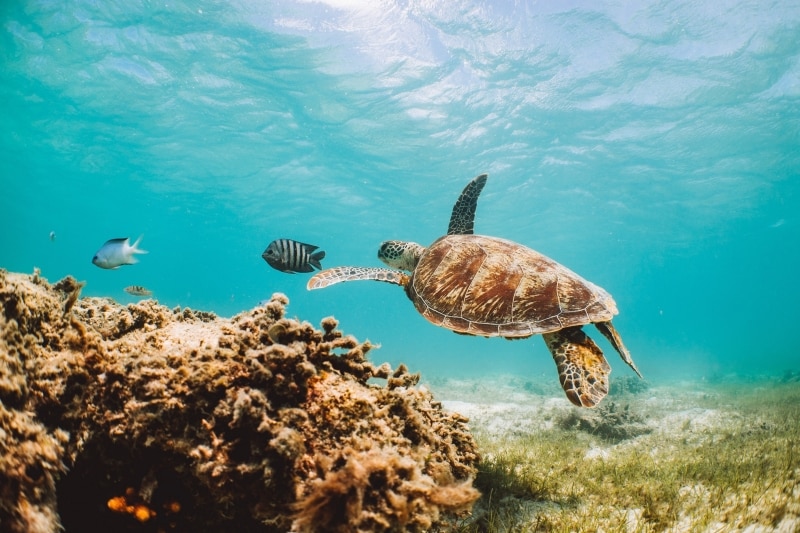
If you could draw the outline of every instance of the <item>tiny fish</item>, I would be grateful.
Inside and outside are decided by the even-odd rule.
[[[147,252],[138,248],[138,245],[142,237],[140,236],[135,243],[131,246],[129,242],[129,238],[119,238],[106,241],[102,247],[97,251],[92,260],[92,263],[101,268],[108,269],[115,269],[122,265],[129,265],[139,262],[134,258],[134,254],[142,254]]]
[[[51,241],[55,241],[56,237],[55,231],[51,231],[49,235],[49,237]]]
[[[275,269],[286,273],[307,272],[312,272],[314,268],[318,269],[322,268],[320,261],[325,257],[325,252],[321,250],[315,252],[319,247],[303,243],[289,239],[277,239],[270,243],[263,253],[262,256],[267,263]]]
[[[139,296],[152,296],[152,291],[149,290],[142,286],[134,285],[123,288],[124,291],[132,295]]]

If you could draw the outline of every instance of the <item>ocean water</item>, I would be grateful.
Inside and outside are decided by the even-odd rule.
[[[511,342],[460,336],[426,323],[397,286],[360,281],[308,293],[305,274],[289,275],[271,269],[259,256],[271,240],[284,237],[318,245],[328,253],[322,265],[381,266],[375,252],[385,238],[429,243],[445,232],[452,205],[465,184],[482,171],[491,175],[478,205],[475,232],[512,239],[550,256],[614,294],[621,313],[614,322],[647,379],[698,379],[800,370],[800,342],[794,332],[800,293],[800,3],[793,1],[493,2],[359,1],[37,1],[7,0],[0,4],[0,225],[0,268],[29,273],[37,266],[51,282],[69,274],[86,283],[83,295],[136,301],[122,290],[133,283],[151,289],[160,303],[233,315],[280,291],[290,298],[289,314],[318,325],[321,318],[334,314],[345,332],[381,345],[372,359],[405,364],[426,376],[476,376],[501,372],[554,382],[556,370],[541,338]],[[141,236],[146,255],[135,265],[104,271],[91,264],[93,254],[108,238]],[[611,379],[632,374],[599,334],[594,334],[614,369]]]

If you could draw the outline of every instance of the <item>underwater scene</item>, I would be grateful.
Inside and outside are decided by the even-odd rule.
[[[800,289],[800,2],[703,2],[324,0],[62,1],[6,0],[0,3],[0,333],[0,533],[105,530],[141,532],[550,532],[792,532],[800,530],[800,342],[794,334]]]

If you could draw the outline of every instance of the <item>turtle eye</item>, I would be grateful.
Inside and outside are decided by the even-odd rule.
[[[393,255],[392,244],[389,242],[383,242],[379,248],[378,257],[390,257]]]

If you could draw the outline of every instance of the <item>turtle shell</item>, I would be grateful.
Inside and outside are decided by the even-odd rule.
[[[529,248],[508,240],[480,235],[446,235],[434,242],[422,255],[405,290],[418,311],[433,324],[464,334],[518,338],[556,331],[567,327],[607,321],[618,313],[614,300],[605,290],[584,279],[557,262]]]

